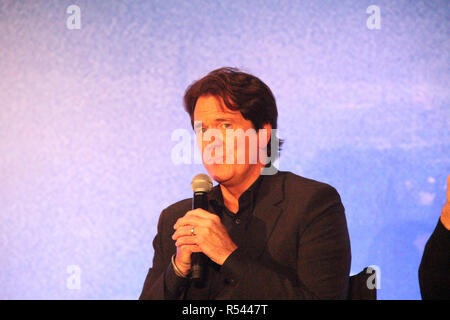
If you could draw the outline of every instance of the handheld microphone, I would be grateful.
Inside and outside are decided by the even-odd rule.
[[[211,179],[208,175],[204,174],[198,174],[192,179],[191,186],[194,193],[192,203],[192,209],[200,208],[208,211],[208,199],[207,194],[211,191],[212,187],[212,183]],[[203,266],[207,258],[207,256],[200,252],[196,252],[191,254],[191,278],[194,282],[198,284],[202,283],[205,274]]]

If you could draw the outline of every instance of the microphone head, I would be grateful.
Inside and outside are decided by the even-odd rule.
[[[207,193],[211,191],[212,187],[212,181],[210,177],[208,175],[204,174],[198,174],[192,179],[191,186],[193,191],[196,192],[203,192]]]

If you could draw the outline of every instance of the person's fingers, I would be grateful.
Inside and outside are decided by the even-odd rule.
[[[197,236],[181,236],[183,237],[179,237],[176,241],[175,244],[178,248],[180,246],[191,245],[197,245],[197,240],[198,242]]]
[[[192,236],[197,234],[200,232],[201,232],[202,227],[189,225],[184,226],[180,227],[174,232],[171,239],[176,240],[181,237],[186,236]],[[192,229],[194,232],[194,234],[192,234]]]
[[[200,248],[196,245],[185,245],[177,247],[177,253],[175,259],[175,263],[178,268],[186,275],[189,271],[191,263],[191,254],[194,252],[201,252]]]
[[[188,216],[185,216],[181,218],[178,219],[174,226],[174,229],[177,229],[181,227],[189,225],[193,226],[202,225],[205,219],[200,218],[197,216],[192,215]]]
[[[214,219],[212,220],[220,219],[217,215],[200,208],[192,210],[191,210],[187,212],[185,216],[195,216],[200,218],[209,219]]]
[[[178,240],[177,239],[182,236],[186,236],[189,235],[190,231],[192,227],[187,226],[183,226],[175,230],[175,231],[172,236],[173,241],[174,240]]]
[[[180,250],[181,250],[188,253],[188,254],[196,252],[201,252],[201,250],[199,246],[197,245],[181,245],[179,246]]]
[[[196,210],[191,210],[187,212],[184,216],[178,219],[174,225],[175,230],[181,227],[188,225],[197,226],[210,227],[214,224],[220,222],[220,218],[215,214],[214,214],[202,209],[194,209]]]

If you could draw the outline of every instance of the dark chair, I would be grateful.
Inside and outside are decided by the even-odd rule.
[[[370,267],[366,267],[365,269],[356,275],[350,276],[348,293],[347,300],[376,300],[377,294],[376,277],[378,277],[378,274],[376,274],[376,270]]]

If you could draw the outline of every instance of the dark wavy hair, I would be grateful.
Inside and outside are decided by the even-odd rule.
[[[227,108],[235,111],[239,111],[245,119],[251,121],[256,131],[261,130],[266,123],[270,124],[273,129],[277,129],[277,121],[278,113],[275,99],[269,87],[258,78],[250,74],[243,72],[236,68],[224,67],[215,70],[190,85],[186,90],[184,97],[184,107],[187,113],[190,115],[192,128],[194,125],[194,111],[197,100],[200,96],[211,95],[222,98]],[[279,147],[277,157],[280,153],[281,147],[284,141],[276,137],[279,143]],[[271,148],[267,147],[267,155],[271,157]],[[270,146],[271,141],[270,139],[267,146]],[[269,162],[266,166],[270,166]]]

